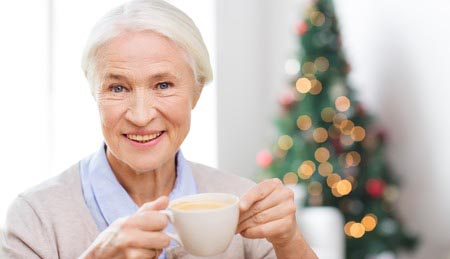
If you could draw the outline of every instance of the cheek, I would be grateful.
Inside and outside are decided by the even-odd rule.
[[[121,105],[107,105],[99,103],[98,107],[99,111],[99,113],[103,129],[104,128],[112,128],[117,124],[124,109]]]

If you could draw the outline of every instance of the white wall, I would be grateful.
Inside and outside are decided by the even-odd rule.
[[[447,118],[450,108],[450,87],[447,79],[450,66],[450,2],[443,0],[416,1],[406,0],[389,1],[385,0],[369,1],[335,0],[341,26],[346,54],[352,66],[351,81],[359,93],[360,98],[379,119],[389,135],[388,158],[394,172],[402,178],[401,194],[399,206],[400,213],[409,227],[420,234],[422,243],[415,254],[404,254],[403,258],[447,258],[450,254],[450,220],[448,216],[450,212],[450,172],[448,162],[450,135],[446,132],[450,127],[450,122]],[[259,1],[220,0],[218,6],[218,51],[219,137],[219,167],[251,177],[256,171],[255,158],[257,151],[272,144],[274,131],[273,120],[278,112],[277,95],[283,89],[284,79],[283,68],[285,60],[294,55],[296,40],[292,33],[292,17],[302,14],[306,1],[300,0],[277,1],[273,0]]]

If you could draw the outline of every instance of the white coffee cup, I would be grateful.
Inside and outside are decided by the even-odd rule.
[[[170,233],[165,233],[175,240],[191,254],[197,256],[210,256],[223,253],[228,247],[234,237],[238,222],[239,216],[239,197],[231,194],[221,193],[203,193],[183,197],[171,202],[167,210],[162,210],[161,213],[167,215],[170,221],[176,230],[176,234]],[[218,204],[224,204],[217,208],[205,208],[209,206],[214,207]]]

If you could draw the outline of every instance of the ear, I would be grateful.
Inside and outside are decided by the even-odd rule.
[[[199,85],[195,85],[192,104],[192,111],[195,108],[200,97],[204,86],[203,84],[197,84]]]

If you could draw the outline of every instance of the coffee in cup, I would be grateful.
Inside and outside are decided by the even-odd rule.
[[[167,233],[170,237],[178,242],[191,254],[197,256],[210,256],[222,253],[226,250],[234,237],[238,222],[239,216],[239,197],[231,194],[221,193],[204,193],[194,195],[186,196],[171,202],[167,210],[161,211],[161,213],[166,214],[176,231],[176,234],[171,233]]]

